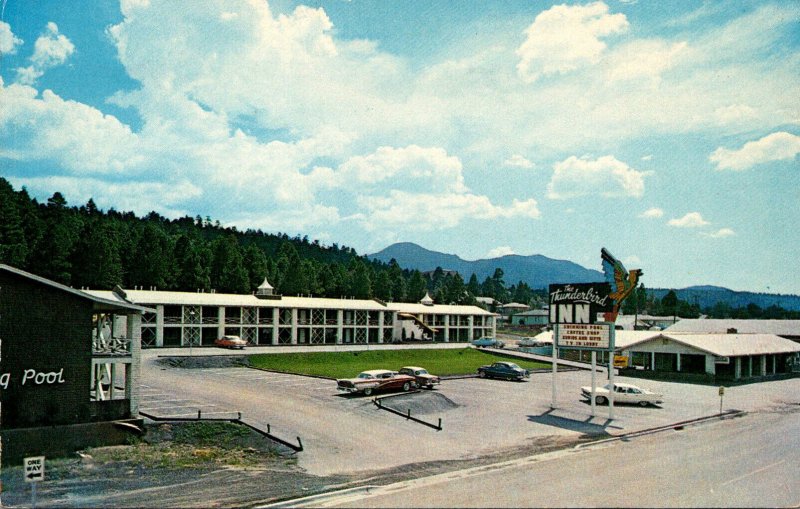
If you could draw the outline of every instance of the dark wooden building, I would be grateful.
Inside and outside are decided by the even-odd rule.
[[[139,367],[141,314],[148,309],[128,303],[100,298],[0,263],[0,431],[3,463],[15,463],[27,455],[56,455],[89,446],[114,443],[124,439],[126,426],[113,424],[136,419],[138,412],[137,382]]]

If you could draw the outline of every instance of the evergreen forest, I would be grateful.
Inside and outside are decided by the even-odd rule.
[[[61,192],[56,192],[44,203],[40,203],[25,190],[15,191],[7,180],[0,176],[0,262],[75,288],[109,290],[115,287],[247,294],[253,292],[266,278],[277,294],[338,298],[375,299],[400,302],[418,302],[427,293],[439,304],[476,304],[478,296],[493,298],[498,303],[518,302],[538,308],[547,304],[546,289],[533,289],[523,281],[507,284],[501,268],[480,282],[474,273],[467,282],[456,272],[437,269],[427,273],[401,268],[393,258],[387,263],[361,256],[354,249],[336,244],[324,245],[307,237],[224,226],[208,217],[183,217],[170,220],[153,211],[140,218],[133,213],[99,209],[92,199],[80,206],[69,205]],[[690,318],[703,314],[717,318],[800,318],[800,312],[772,306],[763,309],[754,303],[733,307],[723,302],[704,308],[681,299],[671,290],[660,299],[641,285],[624,304],[623,312]]]

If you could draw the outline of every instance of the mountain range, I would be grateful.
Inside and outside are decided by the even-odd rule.
[[[539,255],[507,255],[495,258],[483,259],[471,261],[463,259],[456,255],[432,251],[410,242],[402,242],[393,244],[378,252],[365,256],[387,263],[392,259],[396,260],[400,267],[411,270],[432,271],[439,267],[445,270],[457,271],[466,282],[474,273],[480,282],[493,275],[497,268],[503,269],[503,278],[507,285],[516,284],[521,280],[534,289],[546,288],[552,283],[568,283],[601,282],[605,280],[602,272],[585,268],[571,261],[554,259]],[[736,291],[716,286],[700,285],[681,289],[675,289],[678,298],[705,308],[720,302],[726,303],[733,307],[744,307],[753,302],[764,309],[774,304],[788,310],[800,310],[800,295],[769,294],[741,291]],[[654,294],[658,298],[662,298],[671,289],[665,288],[647,288],[648,292]]]
[[[571,261],[554,259],[539,255],[505,255],[501,257],[471,261],[465,260],[456,255],[432,251],[410,242],[394,243],[377,253],[367,255],[368,258],[375,259],[388,263],[393,258],[402,268],[423,271],[432,271],[439,267],[443,269],[457,271],[466,282],[474,272],[480,283],[488,277],[492,277],[497,268],[503,269],[504,281],[509,285],[522,281],[534,288],[547,288],[550,283],[568,283],[601,282],[605,280],[602,272],[585,268]]]

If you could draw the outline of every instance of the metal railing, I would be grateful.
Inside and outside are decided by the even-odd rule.
[[[105,339],[95,338],[92,342],[92,355],[115,356],[131,356],[131,344],[132,340],[129,338],[117,338]]]

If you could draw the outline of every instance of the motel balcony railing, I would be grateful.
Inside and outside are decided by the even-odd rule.
[[[98,338],[92,340],[92,356],[101,356],[122,357],[131,356],[131,338],[125,338],[96,339]]]

